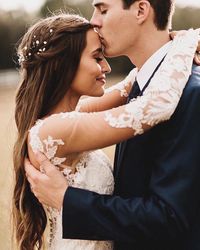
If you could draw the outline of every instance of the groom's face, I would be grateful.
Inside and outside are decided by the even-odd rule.
[[[93,15],[91,19],[91,23],[97,28],[101,38],[102,43],[105,49],[104,51],[105,55],[109,57],[113,57],[123,55],[129,55],[129,51],[131,47],[136,41],[139,31],[136,17],[137,5],[137,1],[131,5],[129,9],[124,9],[122,0],[93,0],[94,11]]]

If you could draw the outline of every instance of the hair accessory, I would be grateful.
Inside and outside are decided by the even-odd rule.
[[[24,62],[24,61],[28,61],[32,56],[35,52],[38,56],[39,55],[47,50],[45,46],[49,43],[46,40],[42,42],[41,40],[36,37],[36,35],[33,36],[34,39],[32,43],[30,48],[28,50],[28,47],[26,46],[22,49],[22,53],[18,55],[18,63],[20,64]],[[53,35],[53,31],[52,27],[49,31],[51,37],[52,33]],[[38,50],[34,51],[37,47],[41,47]]]

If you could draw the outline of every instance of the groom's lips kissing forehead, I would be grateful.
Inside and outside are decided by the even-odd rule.
[[[106,42],[103,37],[100,37],[101,44],[102,44],[103,50],[103,52],[106,47]]]
[[[104,39],[102,35],[99,31],[99,29],[96,29],[97,32],[102,43],[104,40]]]
[[[99,28],[95,27],[94,29],[98,34],[102,45],[105,47],[105,41],[102,35],[99,30]]]

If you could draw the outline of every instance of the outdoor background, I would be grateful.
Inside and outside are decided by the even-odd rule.
[[[7,0],[0,0],[0,250],[11,250],[15,249],[11,245],[10,215],[11,207],[11,199],[13,179],[12,174],[12,149],[15,136],[14,113],[14,97],[18,86],[19,78],[16,62],[17,60],[15,53],[16,43],[24,33],[28,27],[40,18],[49,15],[50,12],[61,9],[81,14],[89,19],[91,16],[93,9],[91,5],[92,1],[90,0],[73,0],[69,1],[61,0]],[[173,24],[172,26],[174,30],[187,29],[191,27],[195,28],[200,27],[200,0],[176,0],[176,11],[173,20]],[[109,60],[113,69],[111,75],[108,79],[108,86],[122,79],[129,70],[131,66],[129,61],[125,58]],[[104,149],[109,156],[113,160],[114,147]]]

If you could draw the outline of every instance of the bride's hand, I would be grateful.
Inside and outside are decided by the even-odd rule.
[[[194,59],[195,64],[200,65],[200,28],[196,30],[199,30],[199,40],[196,52]],[[169,34],[171,39],[173,40],[176,35],[181,32],[182,33],[186,32],[186,30],[182,30],[178,31],[171,31]]]

